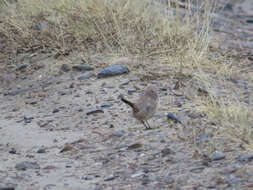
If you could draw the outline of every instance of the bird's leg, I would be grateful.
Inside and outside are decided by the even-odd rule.
[[[152,129],[149,124],[147,120],[146,119],[146,123],[148,127],[148,129]]]
[[[143,120],[141,120],[141,121],[145,127],[147,129],[145,130],[149,130],[152,129],[148,123],[146,120],[146,122]]]
[[[145,127],[147,131],[149,128],[149,127],[145,122],[144,120],[141,120],[141,122]]]

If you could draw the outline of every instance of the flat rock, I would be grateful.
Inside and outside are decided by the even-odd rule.
[[[125,74],[129,73],[129,71],[128,67],[121,65],[111,65],[113,66],[109,66],[99,72],[97,75],[98,78],[103,78],[119,75]]]
[[[221,152],[217,151],[214,152],[214,153],[210,155],[210,159],[213,161],[220,160],[225,158],[225,154]]]
[[[253,160],[253,154],[248,154],[246,155],[240,156],[236,159],[241,162],[249,161]]]
[[[0,187],[0,190],[15,190],[15,188],[13,187]]]
[[[91,110],[86,113],[86,115],[90,115],[98,113],[104,113],[104,111],[100,109],[93,109],[95,110]]]
[[[60,69],[65,72],[67,72],[71,70],[71,67],[67,64],[62,64]]]
[[[72,66],[73,69],[79,71],[90,71],[94,70],[94,68],[86,64],[79,64]]]
[[[18,67],[17,65],[16,71],[20,71],[25,69],[25,67],[26,69],[28,65],[29,67],[29,63],[24,63],[20,64]]]
[[[83,75],[82,75],[77,78],[79,80],[85,80],[89,79],[95,75],[92,73],[88,73]]]
[[[21,162],[17,164],[16,164],[15,168],[18,170],[34,169],[40,169],[40,167],[37,163],[37,162],[24,161],[22,162]]]

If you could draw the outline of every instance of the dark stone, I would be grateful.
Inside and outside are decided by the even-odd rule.
[[[167,118],[174,121],[176,123],[182,123],[173,113],[169,112],[167,115]]]
[[[253,24],[253,19],[247,19],[246,22],[250,24]]]
[[[93,110],[92,110],[86,113],[86,115],[90,115],[98,113],[104,113],[104,111],[100,109],[95,109]]]
[[[250,154],[246,155],[240,156],[236,159],[241,162],[249,161],[253,160],[253,154]]]
[[[104,181],[110,181],[114,180],[116,176],[112,175],[110,175],[110,176],[104,179]]]
[[[0,187],[0,190],[15,190],[15,188],[13,187]]]
[[[210,155],[210,157],[211,161],[215,161],[220,160],[225,158],[225,154],[221,152],[217,151],[214,152],[214,153]]]
[[[45,148],[41,148],[36,152],[39,153],[46,153],[46,149]]]
[[[62,64],[60,69],[65,72],[67,72],[71,70],[71,67],[67,64]]]
[[[101,105],[101,108],[107,108],[112,106],[114,104],[107,103],[105,103]]]
[[[77,64],[79,65],[75,65],[72,67],[74,70],[81,71],[89,71],[94,70],[94,68],[88,65],[84,64]]]
[[[34,117],[30,116],[26,116],[25,114],[24,118],[24,122],[27,123],[31,123],[32,119],[34,119]]]
[[[94,74],[93,73],[90,73],[82,75],[77,78],[79,80],[86,80],[91,78],[91,76],[92,78]]]
[[[233,4],[232,3],[228,3],[224,6],[224,10],[227,11],[232,11],[233,9]]]
[[[52,113],[56,113],[60,111],[60,110],[56,108],[54,109],[53,109]]]
[[[161,154],[163,158],[164,157],[170,154],[175,154],[175,150],[174,152],[171,148],[165,148],[161,150]]]
[[[204,170],[206,168],[204,166],[200,166],[198,167],[196,167],[189,170],[191,171],[189,172],[198,173]]]
[[[129,69],[125,66],[121,65],[114,65],[107,67],[98,73],[97,77],[100,78],[104,78],[118,75],[125,74],[129,73]]]
[[[202,95],[208,95],[208,93],[206,89],[204,88],[198,88],[198,92],[200,95],[204,94]]]
[[[16,154],[18,152],[13,148],[8,152],[11,154]]]
[[[22,63],[24,64],[19,64],[21,65],[17,66],[16,71],[20,71],[25,69],[25,67],[26,69],[28,65],[29,67],[29,63]]]
[[[36,163],[38,162],[33,162],[25,161],[17,164],[16,164],[15,168],[18,170],[35,169],[40,169],[40,166]]]

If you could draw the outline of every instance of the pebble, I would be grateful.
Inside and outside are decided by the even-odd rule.
[[[31,123],[32,119],[34,119],[34,117],[25,115],[24,118],[24,122],[27,123]]]
[[[29,63],[24,63],[20,64],[18,67],[17,65],[16,71],[20,71],[25,69],[25,67],[26,69],[28,65],[29,67]]]
[[[204,170],[206,168],[202,166],[198,166],[200,167],[196,167],[189,170],[191,171],[189,172],[198,173]]]
[[[200,143],[204,142],[208,142],[212,136],[211,134],[203,133],[200,134],[200,135],[196,137],[196,141]]]
[[[135,178],[141,176],[145,174],[144,172],[140,172],[140,173],[133,174],[132,173],[131,178]]]
[[[229,179],[229,183],[230,185],[237,184],[243,181],[240,177],[236,177],[232,178],[230,181]]]
[[[124,135],[125,133],[125,131],[123,130],[119,130],[114,132],[111,134],[111,136],[120,137]]]
[[[74,70],[81,71],[89,71],[94,70],[94,68],[88,65],[84,64],[77,64],[79,65],[75,65],[72,67]]]
[[[52,113],[56,113],[60,111],[60,110],[56,108],[54,109],[53,109]]]
[[[76,108],[75,106],[75,111],[82,112],[83,112],[83,108],[79,106],[77,106]]]
[[[17,164],[16,164],[15,168],[18,170],[34,169],[40,169],[40,166],[35,162],[34,162],[25,161],[21,162]]]
[[[175,154],[175,150],[174,152],[171,148],[165,148],[161,150],[161,154],[163,158],[164,157],[170,154]]]
[[[215,151],[214,153],[210,155],[210,157],[211,161],[215,161],[220,160],[225,158],[225,154],[223,152]]]
[[[246,155],[240,156],[236,159],[241,162],[249,161],[253,160],[253,154],[248,154]]]
[[[103,180],[105,181],[110,181],[115,179],[116,177],[116,176],[112,174],[113,175],[111,175],[108,177]]]
[[[101,105],[101,108],[107,108],[112,106],[114,104],[109,103],[105,103]]]
[[[181,123],[181,122],[173,113],[169,112],[167,115],[167,118],[174,121],[176,123]]]
[[[89,73],[82,75],[77,78],[79,80],[86,80],[91,78],[95,75],[92,73]]]
[[[15,188],[13,187],[0,187],[0,190],[15,190]]]
[[[46,149],[45,148],[41,148],[36,152],[39,153],[46,153]]]
[[[11,154],[16,154],[18,152],[13,148],[8,152]]]
[[[60,69],[65,72],[67,72],[71,70],[71,67],[67,64],[62,64]]]
[[[90,111],[89,110],[86,114],[86,115],[90,115],[98,113],[104,113],[104,111],[100,109],[95,109]]]
[[[129,73],[129,71],[128,67],[121,65],[114,65],[107,67],[99,72],[97,75],[98,78],[104,78],[118,75],[125,74]]]

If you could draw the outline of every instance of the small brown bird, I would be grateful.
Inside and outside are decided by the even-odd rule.
[[[138,120],[142,122],[142,123],[146,128],[147,129],[151,129],[150,125],[149,125],[147,120],[149,119],[155,114],[158,102],[158,96],[154,86],[148,86],[144,91],[142,95],[141,95],[136,103],[133,103],[127,100],[121,95],[120,97],[123,102],[127,104],[132,108],[133,112],[133,116]]]

